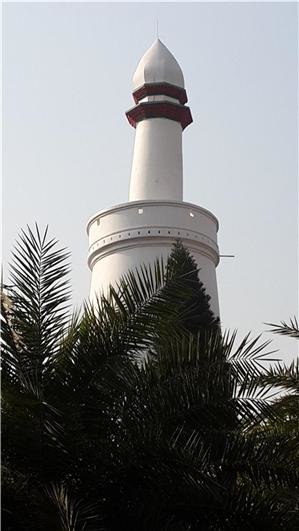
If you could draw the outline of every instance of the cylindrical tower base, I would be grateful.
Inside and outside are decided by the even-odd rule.
[[[211,298],[210,303],[211,309],[215,315],[219,317],[219,308],[216,275],[216,267],[219,261],[219,253],[217,243],[218,221],[209,211],[191,204],[173,201],[136,201],[113,207],[99,213],[92,217],[88,224],[87,229],[90,243],[88,263],[92,271],[91,289],[90,296],[92,301],[111,284],[115,285],[124,274],[137,268],[142,264],[153,264],[157,258],[163,257],[165,261],[171,250],[173,244],[178,238],[189,249],[199,267],[199,277]]]

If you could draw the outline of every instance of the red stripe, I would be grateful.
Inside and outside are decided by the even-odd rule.
[[[182,105],[176,104],[169,102],[144,102],[140,103],[128,111],[127,111],[126,115],[130,124],[135,128],[138,122],[148,118],[159,118],[157,117],[165,118],[176,121],[181,123],[183,131],[193,120],[191,113],[190,108]]]
[[[169,83],[146,83],[133,92],[133,96],[136,104],[142,99],[147,96],[156,95],[165,95],[179,100],[181,104],[185,104],[188,101],[187,96],[185,89]]]

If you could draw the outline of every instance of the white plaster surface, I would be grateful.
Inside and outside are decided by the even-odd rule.
[[[182,148],[182,129],[181,124],[175,121],[164,118],[149,118],[138,123],[136,129],[134,150],[132,166],[129,197],[130,201],[149,199],[160,199],[183,200],[183,171]]]
[[[186,236],[188,231],[192,234],[201,234],[208,239],[210,244],[217,250],[217,238],[218,222],[214,215],[205,209],[190,203],[171,201],[140,201],[125,203],[102,211],[98,213],[89,220],[87,228],[90,248],[97,242],[106,237],[118,234],[124,231],[153,228],[159,229],[163,228],[177,231],[175,235],[179,236],[178,231],[186,231]],[[104,243],[108,244],[108,240]]]
[[[149,95],[151,96],[146,96],[138,101],[140,102],[138,103],[145,102],[151,102],[164,101],[168,101],[173,103],[180,104],[180,101],[176,98],[171,97],[166,95]]]
[[[157,39],[149,49],[145,52],[138,65],[133,78],[133,90],[135,90],[145,83],[164,82],[170,83],[180,87],[184,88],[184,79],[182,71],[177,61],[165,45],[158,39]]]
[[[162,258],[165,262],[170,252],[173,241],[166,242],[162,240],[160,246],[158,242],[149,243],[149,241],[144,240],[140,245],[131,247],[127,246],[112,253],[106,254],[102,259],[97,261],[94,265],[91,283],[91,301],[95,301],[96,297],[102,292],[106,292],[107,288],[109,284],[116,285],[118,280],[129,270],[136,270],[137,265],[146,264],[144,265],[154,264],[156,258]],[[214,314],[218,316],[219,312],[218,298],[215,265],[209,258],[191,249],[193,255],[200,269],[199,276],[205,287],[207,292],[211,297],[210,306]]]
[[[169,201],[136,201],[117,206],[99,213],[88,222],[89,246],[89,257],[88,262],[92,271],[91,290],[90,294],[92,301],[101,291],[105,291],[110,283],[115,285],[118,279],[130,269],[134,269],[142,263],[147,264],[153,264],[156,259],[162,256],[166,259],[176,239],[181,239],[186,247],[190,249],[200,269],[200,278],[204,284],[208,293],[211,297],[211,307],[215,314],[219,315],[216,275],[215,268],[219,260],[219,253],[217,243],[218,221],[209,211],[188,203]]]

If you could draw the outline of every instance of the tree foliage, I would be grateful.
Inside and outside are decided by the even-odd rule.
[[[10,286],[2,290],[2,333],[3,525],[6,530],[51,531],[169,530],[298,529],[298,435],[298,366],[269,365],[268,344],[248,336],[237,346],[235,334],[221,333],[219,321],[213,315],[194,260],[180,242],[176,242],[167,265],[158,261],[151,267],[143,267],[129,273],[94,306],[86,304],[80,315],[69,315],[68,254],[57,248],[57,242],[36,229],[22,233],[13,256]],[[276,388],[285,392],[271,398]],[[293,332],[297,321],[292,321]]]

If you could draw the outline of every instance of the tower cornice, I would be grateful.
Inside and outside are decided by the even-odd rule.
[[[217,233],[219,226],[217,217],[211,212],[205,208],[189,202],[180,201],[162,200],[140,200],[138,201],[132,201],[115,205],[109,208],[106,208],[99,211],[90,218],[87,223],[86,230],[87,234],[89,234],[89,230],[92,223],[97,222],[99,218],[112,214],[123,211],[127,211],[129,209],[135,212],[137,208],[138,209],[143,207],[152,208],[161,206],[163,210],[166,207],[173,207],[182,209],[189,213],[189,215],[193,220],[195,216],[191,216],[190,213],[196,214],[198,216],[203,215],[211,220],[215,224]]]
[[[138,122],[142,121],[149,118],[164,118],[178,122],[180,122],[183,130],[193,121],[190,108],[186,106],[166,101],[157,101],[153,102],[144,102],[140,103],[126,112],[126,115],[130,124],[135,128]]]
[[[167,82],[155,82],[157,83],[151,82],[153,83],[146,83],[134,90],[133,95],[136,104],[146,96],[161,95],[168,96],[176,99],[183,105],[188,101],[187,94],[185,89],[172,84]]]

